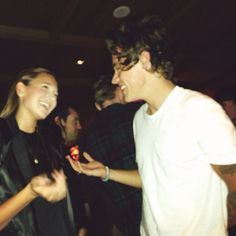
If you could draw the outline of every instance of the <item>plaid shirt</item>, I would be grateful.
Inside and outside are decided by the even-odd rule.
[[[84,132],[79,141],[79,145],[81,152],[86,151],[95,159],[99,161],[113,169],[137,169],[137,165],[135,159],[135,150],[132,123],[134,114],[141,104],[139,103],[131,103],[126,105],[120,104],[113,104],[99,112],[93,122]],[[86,177],[87,185],[86,183],[86,188],[90,195],[90,198],[96,199],[96,191],[102,192],[107,198],[111,203],[109,215],[113,220],[113,222],[117,225],[124,235],[131,236],[135,236],[139,235],[139,230],[141,215],[141,190],[110,181],[104,183],[99,179],[90,177]],[[98,201],[97,204],[101,204]],[[102,214],[101,217],[105,217]]]

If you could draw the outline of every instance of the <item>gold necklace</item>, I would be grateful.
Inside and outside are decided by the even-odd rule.
[[[37,133],[33,135],[35,135],[35,137],[29,137],[34,139],[32,141],[31,143],[28,139],[28,144],[29,146],[28,151],[29,149],[29,154],[31,157],[32,163],[36,165],[38,165],[40,162],[38,157],[39,153],[39,137]]]
[[[33,161],[36,165],[40,163],[39,162],[38,158],[35,157]]]

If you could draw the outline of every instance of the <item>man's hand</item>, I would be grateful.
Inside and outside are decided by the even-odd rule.
[[[100,177],[100,178],[104,177],[106,173],[105,166],[100,162],[93,159],[88,153],[84,152],[83,155],[88,162],[89,163],[82,163],[78,161],[76,161],[72,159],[68,156],[66,157],[70,163],[73,169],[79,173],[82,173],[88,176],[93,176]]]

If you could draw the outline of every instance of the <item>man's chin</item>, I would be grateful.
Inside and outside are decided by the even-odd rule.
[[[125,102],[130,102],[131,100],[129,96],[125,95],[124,98]]]
[[[132,102],[134,102],[140,99],[133,98],[126,96],[125,99],[126,104],[127,103]]]

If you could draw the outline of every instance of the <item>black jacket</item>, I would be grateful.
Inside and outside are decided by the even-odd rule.
[[[4,202],[18,192],[30,181],[33,176],[33,172],[29,157],[29,148],[26,144],[22,132],[20,132],[14,116],[10,116],[8,119],[0,119],[0,203]],[[38,230],[35,221],[35,213],[34,215],[32,204],[30,204],[22,210],[17,216],[13,218],[6,228],[0,231],[0,236],[8,236],[12,235],[17,236],[37,236],[41,235]],[[64,212],[63,220],[65,219],[65,224],[68,229],[69,235],[73,235],[72,216],[68,214],[68,199],[64,199],[57,204],[57,208],[66,208],[61,212]],[[41,141],[45,147],[50,153],[50,161],[53,168],[59,168],[59,158],[50,145],[42,139]],[[49,222],[50,225],[53,222]]]

